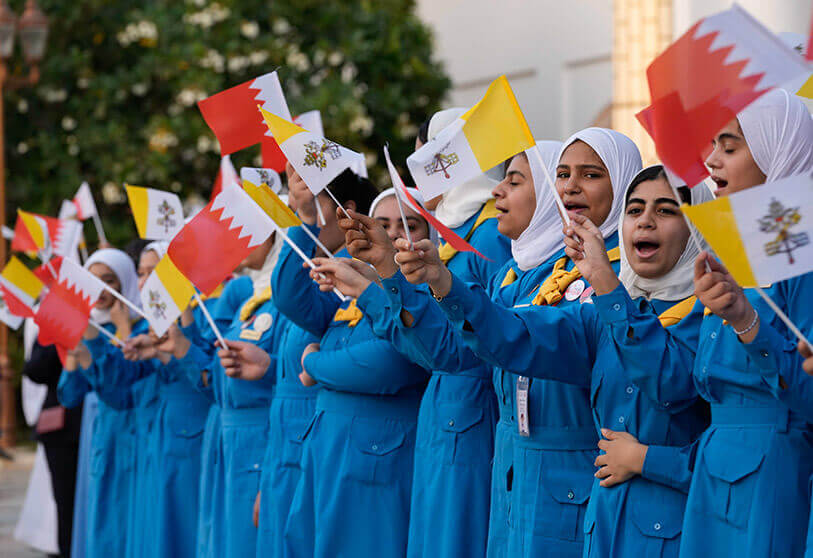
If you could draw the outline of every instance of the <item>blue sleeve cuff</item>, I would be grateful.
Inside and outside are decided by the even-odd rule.
[[[793,353],[796,348],[793,342],[782,336],[768,321],[761,321],[759,329],[755,337],[751,343],[740,343],[762,373],[768,375],[778,375],[782,367],[783,357],[787,358],[788,353]]]
[[[388,299],[383,289],[374,283],[371,283],[361,294],[357,299],[356,303],[365,315],[369,315],[374,320],[381,317],[384,312],[388,312]]]
[[[614,290],[606,294],[593,297],[593,301],[599,315],[604,322],[611,325],[623,325],[629,323],[629,306],[632,301],[623,284],[619,284]]]
[[[641,474],[642,478],[661,484],[673,487],[687,494],[689,488],[691,473],[686,466],[687,464],[681,447],[649,445],[647,451]]]
[[[452,274],[452,285],[449,293],[439,301],[438,304],[453,324],[460,324],[465,321],[468,290],[466,284],[454,274]]]

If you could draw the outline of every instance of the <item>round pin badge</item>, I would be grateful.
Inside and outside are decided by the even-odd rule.
[[[594,291],[592,287],[588,287],[580,296],[580,304],[593,304],[592,295]]]
[[[268,313],[263,313],[258,315],[254,321],[253,327],[255,331],[262,332],[266,331],[271,327],[272,323],[272,316]]]
[[[578,299],[585,289],[585,283],[582,279],[578,279],[569,285],[565,292],[565,299],[568,301],[572,301]]]

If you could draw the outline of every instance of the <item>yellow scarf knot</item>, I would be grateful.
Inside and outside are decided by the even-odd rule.
[[[581,277],[581,274],[576,266],[570,271],[565,271],[565,266],[569,258],[565,256],[559,259],[555,264],[551,275],[542,283],[537,294],[533,299],[532,304],[537,306],[548,305],[555,305],[563,298],[566,290],[570,284]],[[614,262],[620,260],[620,249],[617,247],[607,251],[607,255],[610,262]]]
[[[270,285],[260,292],[256,293],[244,303],[239,312],[240,320],[243,322],[247,321],[252,315],[256,309],[266,302],[270,300],[272,292]]]
[[[677,303],[660,314],[659,319],[663,327],[668,327],[678,323],[691,312],[697,300],[696,296],[691,296]]]
[[[348,327],[354,327],[363,319],[363,312],[357,307],[356,300],[354,298],[346,309],[338,308],[334,316],[334,321],[348,321]]]

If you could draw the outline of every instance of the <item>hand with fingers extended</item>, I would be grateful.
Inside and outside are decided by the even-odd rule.
[[[336,288],[344,294],[353,298],[358,298],[370,284],[378,281],[378,276],[374,269],[362,262],[348,258],[328,258],[319,257],[312,259],[317,268],[310,270],[310,277],[318,283],[321,291],[328,292]]]
[[[288,193],[293,206],[297,208],[297,214],[304,223],[312,225],[316,224],[317,211],[315,205],[318,201],[299,174],[293,168],[290,163],[286,163],[286,173],[288,181]]]
[[[152,333],[140,334],[130,338],[123,342],[121,349],[125,360],[134,361],[150,359],[158,357],[158,350],[156,342],[156,336]]]
[[[408,241],[404,239],[397,239],[395,245],[399,251],[394,258],[406,280],[413,284],[427,283],[437,297],[442,297],[447,295],[451,288],[452,282],[452,276],[440,258],[437,247],[429,240],[425,239],[414,242],[411,249]]]
[[[563,227],[565,247],[565,254],[573,261],[584,278],[593,288],[597,295],[607,294],[618,286],[619,280],[612,267],[606,252],[606,248],[603,236],[599,229],[585,216],[570,211],[571,224]]]
[[[805,341],[800,341],[798,345],[798,350],[800,354],[804,357],[803,366],[803,370],[809,375],[813,376],[813,351],[810,346]]]
[[[309,343],[303,351],[301,358],[301,364],[302,370],[299,376],[301,383],[306,387],[314,387],[317,383],[308,373],[305,367],[305,359],[309,354],[320,351],[320,343]]]
[[[641,474],[646,456],[648,446],[642,444],[633,436],[626,432],[619,432],[606,429],[601,430],[604,439],[598,441],[598,448],[606,452],[597,456],[593,465],[599,468],[594,477],[602,479],[599,484],[603,487],[610,487],[624,482],[637,475]]]
[[[185,357],[191,345],[191,343],[179,328],[177,324],[173,323],[164,335],[159,338],[155,334],[151,329],[150,332],[160,356],[165,355],[173,357],[180,360]]]
[[[727,321],[737,331],[748,331],[739,337],[743,343],[751,343],[758,331],[758,317],[756,311],[746,297],[744,291],[720,262],[704,251],[700,253],[695,261],[694,277],[695,295],[711,312]]]
[[[383,227],[374,219],[348,208],[349,219],[337,208],[338,225],[345,233],[345,243],[350,254],[354,257],[373,266],[381,277],[390,277],[398,270],[393,258],[396,252],[389,237]]]
[[[220,348],[217,353],[226,376],[252,381],[261,379],[265,376],[271,363],[271,359],[267,352],[255,344],[243,341],[227,340],[228,349]]]

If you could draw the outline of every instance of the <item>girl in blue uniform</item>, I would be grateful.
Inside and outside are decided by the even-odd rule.
[[[579,556],[582,551],[582,526],[592,478],[592,468],[597,440],[590,410],[589,391],[582,387],[515,376],[508,369],[496,368],[495,383],[502,413],[510,414],[511,464],[502,480],[510,492],[508,556],[529,556],[540,548],[555,556]],[[556,227],[538,238],[541,243],[549,244],[552,254],[535,267],[523,269],[513,260],[494,278],[488,294],[475,285],[463,283],[438,265],[437,250],[416,243],[417,251],[409,251],[407,246],[399,242],[398,260],[402,272],[410,282],[428,282],[452,324],[439,324],[439,320],[425,321],[425,327],[413,328],[426,347],[438,354],[456,355],[457,337],[436,329],[455,327],[463,340],[471,334],[460,326],[466,318],[509,344],[492,322],[480,318],[484,308],[522,307],[534,305],[566,306],[577,303],[588,288],[571,262],[564,256],[560,237],[554,237]],[[631,140],[611,130],[593,128],[579,132],[566,141],[558,159],[556,186],[567,208],[583,212],[599,223],[609,249],[617,242],[616,230],[621,209],[623,188],[640,168],[640,155]],[[529,157],[515,157],[510,163],[506,179],[495,192],[498,209],[508,210],[500,218],[501,232],[517,239],[529,222],[527,217],[515,223],[513,217],[529,206],[522,193],[548,192],[541,170],[528,172]],[[457,291],[477,292],[477,307],[465,307],[458,296]],[[557,214],[551,197],[544,206]],[[437,284],[440,274],[449,282],[442,288]],[[431,322],[438,326],[432,331]]]
[[[303,353],[301,377],[305,385],[322,384],[316,403],[316,414],[304,437],[302,452],[302,476],[296,490],[286,529],[291,555],[313,556],[402,557],[406,550],[415,430],[420,399],[427,376],[426,372],[403,358],[388,341],[377,338],[353,299],[343,302],[333,293],[324,293],[311,281],[298,256],[286,246],[272,277],[273,296],[279,310],[299,326],[320,338],[319,344],[308,345]],[[312,196],[299,176],[292,172],[289,182],[289,191],[304,223],[320,236],[329,249],[337,245],[324,240],[331,239],[342,245],[344,236],[336,224],[335,207],[325,194],[317,198],[328,221],[321,233],[317,227]],[[347,171],[328,186],[346,208],[367,212],[374,195],[372,184]],[[291,228],[288,235],[307,253],[314,254],[316,245],[301,229]]]
[[[58,396],[65,406],[78,405],[86,394],[95,390],[100,399],[93,431],[88,495],[87,530],[85,556],[90,558],[114,555],[125,557],[133,541],[129,526],[133,507],[132,498],[135,456],[132,405],[130,394],[124,391],[112,389],[99,380],[104,372],[102,362],[94,362],[86,346],[82,343],[70,353],[60,381]],[[138,305],[137,276],[133,262],[124,252],[113,249],[103,249],[93,254],[84,265],[88,270],[131,301]],[[111,331],[114,327],[109,313],[116,299],[104,290],[91,313],[92,317]]]
[[[741,290],[716,262],[703,253],[696,264],[695,290],[699,299],[712,313],[704,318],[693,373],[699,394],[712,405],[712,420],[697,447],[681,547],[684,556],[735,554],[742,556],[802,556],[810,506],[809,481],[813,468],[813,446],[810,419],[787,404],[781,396],[780,374],[762,375],[767,363],[774,361],[791,336],[754,290]],[[718,134],[707,162],[720,196],[796,174],[810,174],[813,169],[813,121],[802,102],[782,89],[773,90],[744,110]],[[805,331],[810,333],[810,290],[804,277],[798,277],[763,288],[767,294]]]

